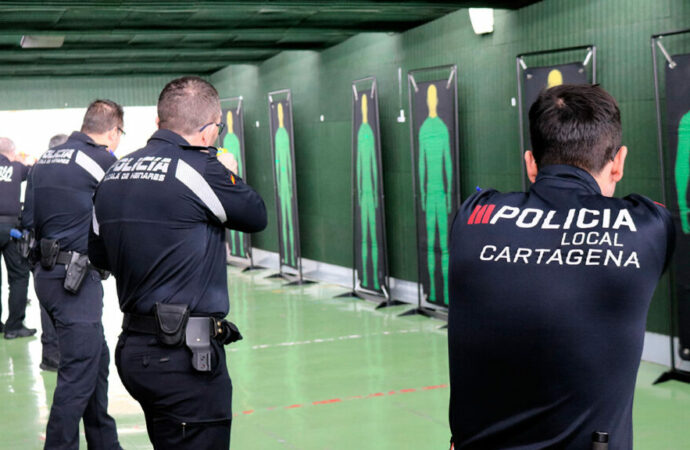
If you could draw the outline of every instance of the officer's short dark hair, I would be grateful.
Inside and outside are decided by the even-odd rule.
[[[619,108],[615,99],[598,85],[581,84],[583,85],[560,85],[541,92],[538,98],[529,111],[530,133],[533,153],[538,167],[555,164],[564,164],[576,166],[597,175],[615,155],[621,144],[622,129]]]
[[[65,134],[57,134],[52,137],[49,142],[49,148],[52,148],[62,144],[66,142],[68,138],[69,137]]]
[[[157,107],[158,111],[159,125],[160,129],[168,129],[184,135],[191,135],[208,123],[216,120],[221,111],[218,93],[211,84],[199,77],[187,76],[170,81],[164,88],[160,94]]]
[[[85,133],[102,134],[107,132],[116,127],[122,127],[124,114],[122,106],[110,100],[103,99],[99,99],[92,102],[88,107],[82,123],[81,132]]]

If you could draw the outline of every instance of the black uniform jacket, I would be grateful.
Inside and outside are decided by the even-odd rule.
[[[673,248],[673,227],[668,210],[642,196],[634,194],[621,199],[604,197],[592,175],[570,165],[543,166],[529,192],[503,194],[491,189],[474,194],[462,206],[455,219],[451,237],[449,328],[448,334],[451,390],[450,423],[456,448],[549,448],[590,449],[592,431],[609,432],[611,450],[632,448],[632,408],[634,385],[642,351],[648,305]]]
[[[25,227],[35,229],[37,239],[58,239],[61,251],[75,251],[86,255],[88,245],[88,238],[93,208],[92,200],[95,189],[105,172],[116,159],[104,146],[97,144],[85,134],[75,131],[65,143],[47,150],[32,168],[26,190],[24,214],[22,222]]]
[[[116,278],[119,299],[122,311],[139,314],[151,314],[156,302],[188,304],[193,314],[224,317],[229,309],[226,266],[225,227],[247,232],[261,231],[266,225],[266,211],[264,203],[258,193],[220,163],[216,157],[214,148],[190,146],[185,139],[170,130],[159,130],[149,139],[147,146],[119,160],[106,174],[95,195],[95,214],[89,246],[89,257],[96,266],[112,271]]]

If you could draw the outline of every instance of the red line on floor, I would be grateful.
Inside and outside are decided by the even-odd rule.
[[[421,388],[424,390],[428,390],[444,388],[448,387],[448,385],[446,384],[442,384],[440,385],[432,386],[428,386]]]
[[[314,406],[338,403],[342,403],[344,401],[364,399],[379,397],[383,397],[393,395],[418,392],[439,389],[447,388],[449,384],[438,384],[440,385],[435,385],[418,388],[409,388],[397,390],[392,390],[385,393],[381,392],[372,393],[367,395],[359,395],[343,398],[336,398],[324,400],[314,401],[310,403],[297,404],[281,407],[268,407],[257,410],[260,411],[271,411],[277,409],[292,409],[301,408],[307,406]],[[233,418],[242,415],[250,415],[258,411],[254,409],[247,409],[242,412],[242,414],[237,413],[233,414]]]
[[[332,399],[320,401],[316,401],[312,402],[313,405],[328,404],[341,402],[341,399],[337,398],[336,399]]]

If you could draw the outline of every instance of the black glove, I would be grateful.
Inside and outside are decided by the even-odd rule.
[[[218,326],[218,331],[217,338],[224,346],[229,344],[243,339],[243,338],[237,326],[233,323],[226,320],[216,321],[216,324],[221,323]]]

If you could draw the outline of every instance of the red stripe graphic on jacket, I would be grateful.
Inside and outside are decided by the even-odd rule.
[[[484,215],[487,208],[487,205],[483,205],[480,210],[479,210],[476,218],[474,222],[474,224],[478,224],[481,223],[483,215]]]
[[[467,223],[470,225],[477,224],[488,224],[495,208],[495,204],[488,204],[486,205],[479,205],[475,206],[474,210],[469,218]]]
[[[478,211],[481,207],[480,205],[477,205],[474,209],[469,219],[468,220],[467,224],[473,224],[473,223]]]
[[[488,224],[495,207],[495,205],[491,204],[492,205],[488,205],[488,207],[483,216],[482,224]]]

